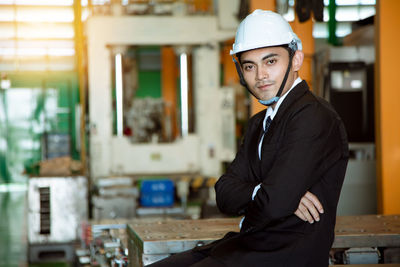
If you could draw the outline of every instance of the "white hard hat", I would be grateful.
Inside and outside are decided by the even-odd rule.
[[[243,20],[240,24],[237,30],[234,45],[233,43],[233,48],[230,52],[230,56],[242,52],[258,48],[290,44],[290,47],[294,50],[302,50],[302,46],[301,41],[293,31],[288,22],[280,15],[271,11],[268,11],[257,9]]]

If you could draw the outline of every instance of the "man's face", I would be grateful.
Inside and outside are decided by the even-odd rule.
[[[261,100],[268,100],[275,97],[280,87],[287,69],[289,60],[289,53],[284,47],[266,47],[243,52],[240,57],[240,61],[243,75],[249,89],[255,95]],[[291,68],[287,81],[281,95],[285,94],[290,88],[294,80],[297,76],[297,69]],[[292,67],[296,67],[294,61]]]

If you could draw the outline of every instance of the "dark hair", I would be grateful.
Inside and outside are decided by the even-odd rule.
[[[289,57],[292,52],[294,55],[295,50],[294,52],[291,48],[290,49],[288,44],[287,44],[282,44],[284,45],[270,46],[273,47],[281,47],[287,50],[289,54]],[[237,58],[240,64],[241,64],[241,55],[246,51],[241,51],[243,52],[238,52],[236,55]],[[262,48],[261,46],[260,48]]]
[[[238,58],[239,63],[241,63],[241,56],[243,52],[239,52],[236,54],[237,60]]]

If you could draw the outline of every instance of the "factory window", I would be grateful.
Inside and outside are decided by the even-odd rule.
[[[34,1],[24,0],[0,0],[0,43],[0,60],[3,62],[0,65],[0,71],[59,71],[74,70],[75,66],[74,59],[75,55],[74,32],[74,21],[73,0],[60,0],[56,1],[48,0],[38,0]]]
[[[73,5],[75,0],[0,0],[0,61],[0,71],[64,71],[75,70],[74,13]],[[193,14],[213,14],[213,0],[188,0],[184,2],[176,0],[162,0],[158,1],[144,0],[122,0],[119,5],[118,1],[104,0],[81,0],[82,10],[82,20],[86,20],[91,15],[109,15],[117,13],[128,15],[170,15],[178,13]]]

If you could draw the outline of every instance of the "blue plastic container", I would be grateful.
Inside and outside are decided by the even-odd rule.
[[[174,183],[168,179],[163,180],[146,180],[142,181],[141,187],[140,204],[145,207],[163,207],[172,206],[174,202]]]

